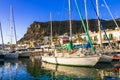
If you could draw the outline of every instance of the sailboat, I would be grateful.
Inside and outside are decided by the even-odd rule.
[[[70,8],[70,0],[68,0],[69,6],[69,17],[70,21],[69,19],[70,29],[70,35],[71,39],[70,37],[70,42],[68,43],[67,48],[70,49],[70,53],[64,53],[64,55],[66,54],[70,54],[68,56],[58,56],[63,53],[57,53],[57,51],[55,48],[55,52],[53,56],[44,56],[43,54],[42,58],[42,61],[45,62],[59,65],[74,66],[87,66],[91,67],[95,66],[98,61],[99,61],[100,57],[101,56],[95,55],[91,54],[93,55],[84,56],[86,55],[76,56],[71,55],[72,47],[72,30],[71,19],[71,15],[70,11],[71,13]],[[91,44],[91,42],[90,43],[91,47],[92,46],[92,48],[91,48],[94,53],[94,51],[93,47]],[[88,35],[87,35],[89,40],[92,41],[90,39],[89,35]],[[86,33],[88,34],[88,32]],[[74,54],[73,52],[72,54]],[[86,28],[85,29],[86,31]]]
[[[9,51],[5,52],[5,58],[8,59],[9,57],[10,59],[17,59],[19,55],[15,53],[13,46],[12,46],[12,32],[13,32],[13,26],[15,30],[15,23],[14,23],[13,10],[12,10],[12,6],[10,6],[10,29],[11,29],[11,44],[10,44],[10,50]],[[14,26],[13,25],[14,24]],[[16,35],[16,34],[15,34]],[[16,36],[15,37],[16,37]]]
[[[98,52],[96,53],[100,55],[99,63],[100,62],[111,62],[112,61],[112,57],[107,55],[102,54],[102,52]],[[88,41],[85,45],[81,46],[74,46],[74,48],[87,48],[87,49],[91,47],[90,43]],[[87,17],[87,13],[86,0],[84,0],[85,8],[86,17],[86,21],[87,25],[86,23],[87,29],[86,31],[87,33],[89,30]],[[102,44],[101,33],[100,24],[99,20],[98,19],[98,23],[100,35],[100,45],[103,49]],[[98,1],[96,0],[96,5],[97,11],[96,11],[98,16],[99,16],[98,11],[99,13],[98,8]],[[78,8],[78,10],[79,10],[79,9]],[[82,20],[82,17],[81,18]],[[84,23],[84,22],[83,21],[83,23]],[[84,24],[84,26],[85,26],[85,25]],[[89,34],[90,33],[88,33],[88,34]],[[87,31],[87,30],[88,30],[88,31]]]

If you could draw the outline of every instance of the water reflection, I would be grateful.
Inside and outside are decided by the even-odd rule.
[[[42,70],[42,65],[41,61],[40,61],[36,59],[32,60],[31,60],[28,62],[26,67],[29,74],[30,73],[32,76],[36,77],[44,74],[41,72],[45,72]]]
[[[112,68],[106,68],[102,69],[95,67],[97,68],[91,68],[77,67],[72,67],[62,66],[54,65],[46,63],[42,63],[42,65],[44,68],[44,69],[48,70],[52,70],[54,73],[56,77],[57,80],[61,75],[62,77],[66,76],[70,78],[70,79],[73,78],[71,79],[78,78],[89,78],[95,80],[100,80],[104,79],[104,74],[101,72],[107,73],[105,74],[110,75],[106,72],[111,72]],[[102,65],[104,66],[103,63]]]
[[[80,80],[76,78],[82,78],[82,80],[107,80],[107,78],[112,78],[113,80],[117,80],[118,77],[120,77],[118,71],[117,73],[114,69],[115,66],[113,64],[109,63],[103,64],[105,63],[98,63],[94,68],[76,67],[72,67],[62,66],[54,65],[42,62],[41,61],[40,59],[33,58],[29,59],[20,59],[16,61],[12,60],[7,60],[3,62],[5,63],[1,64],[0,65],[0,80]]]
[[[17,72],[16,67],[17,63],[13,64],[9,63],[5,62],[7,63],[3,63],[5,64],[1,66],[0,69],[1,74],[0,75],[0,80],[13,80],[16,76],[16,72],[17,74],[16,70]],[[13,78],[13,76],[14,76],[14,77]]]

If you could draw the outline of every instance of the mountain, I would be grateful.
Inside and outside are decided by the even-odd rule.
[[[50,36],[50,22],[38,22],[37,21],[33,22],[28,28],[27,31],[24,35],[18,42],[18,43],[21,42],[34,40],[38,41],[39,39],[44,37],[45,36]],[[65,34],[63,33],[68,33],[69,35],[69,21],[67,20],[65,21],[54,21],[52,22],[53,26],[52,25],[53,29],[53,36],[57,34],[60,35]],[[83,33],[84,31],[81,21],[77,20],[72,20],[72,33],[75,34],[79,32],[79,33]],[[101,20],[101,22],[105,29],[112,29],[114,30],[116,26],[113,20]],[[93,32],[95,31],[96,33],[98,30],[97,19],[92,19],[88,20],[89,22],[89,30]],[[117,21],[117,22],[120,27],[120,18],[115,20]],[[84,21],[85,23],[85,20]]]

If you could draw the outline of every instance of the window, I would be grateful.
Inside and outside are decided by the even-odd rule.
[[[103,36],[103,40],[106,40],[106,36],[104,34]]]
[[[109,39],[112,40],[113,38],[113,34],[109,34]]]
[[[93,39],[94,38],[90,37],[91,41],[93,41]]]

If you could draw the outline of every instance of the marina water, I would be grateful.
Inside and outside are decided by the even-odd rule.
[[[40,59],[30,58],[32,59],[21,58],[23,59],[17,59],[13,60],[13,59],[4,60],[4,62],[0,62],[0,80],[120,80],[119,77],[120,77],[119,75],[119,71],[116,71],[115,68],[115,64],[117,64],[120,62],[106,63],[98,63],[94,66],[96,67],[74,67],[62,66],[50,64],[42,62],[41,61]]]

